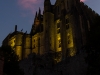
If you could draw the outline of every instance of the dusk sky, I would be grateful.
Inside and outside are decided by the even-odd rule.
[[[36,10],[37,12],[39,7],[40,7],[42,11],[43,9],[43,4],[44,0],[0,0],[0,47],[2,44],[2,42],[5,37],[10,33],[14,31],[15,24],[16,25],[18,25],[18,31],[21,31],[22,28],[24,33],[26,31],[29,33],[31,29],[33,21],[34,21],[34,17]],[[100,14],[100,0],[81,0],[86,2],[84,3],[86,4],[94,10],[99,14]],[[51,3],[54,4],[56,0],[51,0]]]

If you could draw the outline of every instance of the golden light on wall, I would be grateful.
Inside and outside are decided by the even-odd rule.
[[[71,29],[68,34],[67,32],[67,46],[69,49],[69,56],[74,56],[76,53],[76,51],[74,47],[73,36],[72,37]]]
[[[70,56],[74,56],[76,54],[76,50],[75,49],[71,49],[70,52]]]
[[[72,35],[68,33],[67,36],[67,44],[68,48],[70,48],[74,46],[73,41],[73,36]]]
[[[25,58],[27,58],[30,53],[31,50],[29,49],[25,49]]]
[[[20,46],[16,46],[16,53],[19,57],[19,60],[23,59],[22,58],[22,47]]]
[[[58,35],[57,42],[57,52],[61,51],[61,40],[60,35]]]
[[[15,49],[15,37],[12,37],[9,41],[9,43],[8,43],[14,51]]]
[[[58,38],[59,41],[61,39],[59,35]]]
[[[60,19],[58,19],[57,22],[58,24],[60,21]]]
[[[31,39],[32,38],[28,37],[26,39],[26,46],[25,44],[26,48],[30,48],[31,44]]]

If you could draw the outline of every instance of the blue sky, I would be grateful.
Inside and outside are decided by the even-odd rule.
[[[23,32],[28,31],[28,33],[30,32],[32,24],[34,20],[34,16],[36,11],[38,11],[39,6],[43,11],[43,1],[45,0],[0,0],[0,47],[2,44],[3,39],[9,34],[9,33],[14,31],[14,26],[17,25],[18,25],[18,30],[21,31],[19,30],[23,29]],[[85,3],[86,4],[94,10],[99,14],[100,14],[100,7],[99,9],[100,5],[100,0],[86,0]],[[51,0],[51,3],[54,4],[56,0]]]

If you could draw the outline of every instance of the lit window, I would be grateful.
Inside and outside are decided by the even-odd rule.
[[[70,42],[72,41],[68,40],[68,44],[72,43]]]
[[[35,47],[35,43],[33,46],[33,50]]]
[[[66,24],[66,29],[69,29],[69,24]]]
[[[66,18],[65,23],[68,24],[69,22],[68,18],[67,20]]]
[[[14,41],[15,43],[15,40]]]
[[[69,34],[67,38],[70,39],[70,35]]]
[[[57,23],[57,28],[60,28],[60,23]]]
[[[58,40],[59,44],[59,47],[61,47],[61,39]]]
[[[57,29],[57,33],[60,33],[60,29],[61,28]]]
[[[59,45],[59,49],[61,46],[61,42]]]
[[[34,41],[35,43],[35,38]]]

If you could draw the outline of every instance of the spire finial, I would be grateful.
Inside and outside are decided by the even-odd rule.
[[[15,33],[17,30],[17,25],[15,25]]]
[[[37,12],[36,10],[35,19],[36,19],[38,15],[37,16]]]
[[[41,10],[39,6],[39,9],[38,16],[41,15]]]

